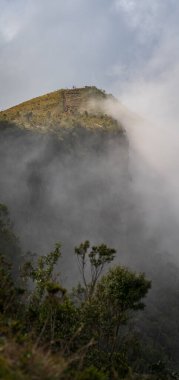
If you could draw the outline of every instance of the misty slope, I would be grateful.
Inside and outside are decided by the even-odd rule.
[[[60,241],[63,247],[63,258],[61,271],[64,282],[71,285],[78,281],[77,267],[73,253],[73,247],[86,239],[96,244],[103,242],[117,249],[118,253],[117,261],[137,270],[145,271],[152,280],[153,287],[148,299],[149,306],[146,310],[146,317],[139,323],[146,335],[146,342],[150,337],[152,350],[158,359],[157,352],[158,346],[166,357],[170,355],[172,360],[177,361],[179,357],[179,344],[178,340],[179,326],[179,313],[176,307],[179,272],[178,267],[174,265],[168,253],[164,256],[160,244],[159,231],[149,230],[141,206],[141,200],[134,190],[131,167],[135,162],[135,152],[131,153],[127,138],[121,126],[113,119],[97,110],[93,111],[91,107],[91,100],[105,100],[108,96],[93,86],[81,89],[61,90],[26,102],[0,113],[0,201],[8,206],[10,213],[15,224],[15,231],[20,238],[24,251],[30,250],[39,253],[47,253],[53,246],[55,242]],[[144,165],[143,170],[148,174],[149,168]],[[155,322],[162,320],[162,325]],[[167,280],[170,272],[171,280]],[[169,305],[170,315],[167,310]]]
[[[89,238],[93,241],[108,241],[115,245],[115,236],[124,234],[118,231],[124,228],[124,224],[118,223],[118,219],[125,219],[122,209],[125,210],[125,203],[123,199],[126,195],[127,162],[128,158],[127,139],[121,126],[113,119],[97,110],[89,112],[91,101],[102,100],[109,96],[92,86],[80,89],[61,90],[26,102],[0,113],[0,159],[0,191],[1,201],[7,204],[15,222],[16,229],[25,249],[47,252],[56,241],[62,241],[64,247],[67,264],[73,246],[84,239]],[[120,204],[121,213],[119,217],[117,204]],[[28,121],[26,116],[30,111],[32,115]],[[71,275],[67,274],[68,280]]]

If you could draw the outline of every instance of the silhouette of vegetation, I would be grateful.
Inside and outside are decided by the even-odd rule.
[[[144,370],[136,372],[133,366],[135,355],[138,354],[138,363],[143,360],[140,350],[140,343],[137,339],[134,331],[130,327],[130,321],[134,320],[137,311],[143,310],[145,306],[143,301],[151,286],[151,282],[145,278],[145,275],[132,272],[127,268],[119,265],[112,266],[116,251],[104,244],[90,247],[90,241],[86,241],[74,249],[79,265],[81,280],[77,286],[71,291],[65,288],[61,282],[60,275],[56,270],[58,262],[61,257],[61,247],[58,242],[53,251],[46,255],[38,256],[28,254],[20,270],[18,280],[13,278],[12,266],[8,260],[14,256],[3,250],[7,248],[4,242],[7,236],[12,250],[18,240],[14,235],[7,207],[1,204],[0,211],[0,244],[1,248],[0,261],[0,280],[1,284],[0,293],[0,378],[5,380],[26,379],[44,379],[48,380],[63,379],[89,380],[126,379],[136,380],[153,379],[178,379],[177,373],[168,369],[163,361],[154,362],[147,375]],[[112,268],[107,270],[108,263]]]
[[[144,276],[133,273],[126,268],[116,266],[101,277],[104,266],[112,262],[116,251],[103,244],[90,248],[90,243],[87,241],[75,248],[75,253],[78,257],[82,278],[80,289],[83,289],[83,296],[80,302],[76,303],[76,296],[79,292],[79,286],[71,293],[61,285],[59,274],[55,270],[56,265],[61,256],[61,244],[56,244],[55,249],[46,256],[31,257],[31,260],[26,260],[22,266],[19,281],[13,279],[11,263],[9,265],[7,252],[2,252],[5,245],[1,245],[0,266],[0,279],[1,283],[0,298],[1,350],[1,369],[0,376],[5,379],[26,378],[32,379],[36,378],[53,379],[57,370],[59,379],[67,378],[84,379],[102,379],[113,378],[113,373],[128,373],[129,367],[124,349],[119,346],[120,335],[119,327],[126,323],[129,317],[128,311],[140,309],[143,305],[140,300],[147,294],[150,287],[150,281],[146,280]],[[1,214],[0,225],[1,229],[0,242],[2,244],[7,236],[16,241],[6,206],[1,205]],[[46,372],[42,353],[50,355],[48,372]],[[86,259],[90,264],[90,278],[86,279]],[[56,368],[56,360],[59,355],[59,363]],[[11,354],[13,358],[11,362]]]

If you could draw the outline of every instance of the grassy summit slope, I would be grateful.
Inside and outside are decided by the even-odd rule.
[[[83,88],[63,89],[29,100],[4,111],[0,111],[0,122],[4,122],[12,123],[21,128],[24,128],[32,130],[39,130],[39,132],[53,132],[60,134],[61,129],[70,130],[77,126],[84,127],[90,129],[115,130],[122,131],[122,127],[118,125],[115,120],[103,113],[95,109],[95,111],[91,109],[90,104],[95,101],[101,101],[109,98],[113,95],[106,95],[104,91],[100,90],[93,86],[91,87],[87,86]]]

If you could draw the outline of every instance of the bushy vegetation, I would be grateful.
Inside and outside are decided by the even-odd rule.
[[[61,283],[60,275],[57,271],[57,264],[61,256],[61,245],[57,243],[54,250],[45,256],[28,255],[21,268],[17,279],[17,269],[16,267],[16,279],[9,260],[13,260],[13,255],[9,251],[19,247],[18,241],[13,232],[7,209],[4,205],[0,205],[0,241],[1,245],[0,264],[0,332],[0,379],[6,380],[25,379],[64,380],[62,379],[89,380],[125,379],[178,379],[177,374],[169,371],[162,362],[154,363],[149,375],[142,371],[136,374],[133,364],[138,356],[138,363],[143,360],[140,351],[140,341],[138,341],[134,330],[131,330],[130,323],[137,311],[143,310],[144,306],[143,300],[151,286],[150,281],[146,279],[144,274],[137,274],[120,265],[107,267],[113,261],[116,251],[103,244],[91,247],[89,241],[86,241],[75,248],[75,254],[79,265],[80,283],[71,290],[67,290]]]

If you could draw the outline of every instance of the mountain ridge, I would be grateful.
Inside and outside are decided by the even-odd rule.
[[[100,90],[94,86],[86,86],[81,88],[61,89],[26,101],[0,112],[0,122],[11,123],[23,129],[37,130],[43,133],[50,132],[54,132],[58,134],[60,129],[70,130],[77,126],[84,127],[91,130],[98,129],[107,131],[114,130],[122,131],[122,126],[114,119],[110,116],[105,114],[97,107],[91,107],[91,103],[101,102],[108,99],[115,98],[110,94],[106,94],[104,90]]]

